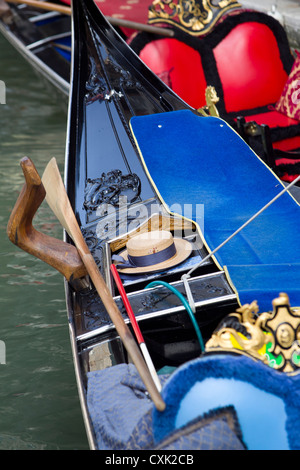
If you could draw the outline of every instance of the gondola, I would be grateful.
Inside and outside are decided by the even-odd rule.
[[[2,0],[0,11],[0,31],[4,36],[45,80],[47,84],[50,83],[62,94],[68,97],[70,78],[71,54],[71,16],[70,2],[66,1],[53,2],[38,0],[12,0],[8,2]],[[147,25],[147,3],[145,1],[131,10],[127,10],[126,19],[113,17],[113,15],[122,12],[121,5],[117,2],[106,4],[103,11],[124,38],[131,36],[137,29],[149,31],[157,34],[161,29]]]
[[[32,162],[26,157],[21,162],[26,182],[9,221],[8,234],[12,242],[55,267],[65,276],[68,319],[82,409],[91,449],[114,450],[170,450],[272,448],[299,449],[298,427],[299,411],[297,387],[299,380],[299,358],[297,342],[299,338],[299,255],[298,204],[279,179],[224,120],[213,116],[205,116],[189,106],[146,67],[106,20],[91,0],[75,0],[73,4],[73,55],[65,168],[65,184],[57,183],[55,160],[49,163],[41,180]],[[65,241],[54,240],[36,231],[32,225],[32,219],[40,204],[51,192],[53,199],[49,204],[66,228]],[[146,365],[126,343],[136,332],[130,309],[134,312],[143,335],[136,342],[145,344],[155,370],[149,385],[149,373],[139,373]],[[74,217],[67,221],[68,200]],[[91,257],[98,270],[90,275]],[[238,175],[235,170],[237,157],[240,161]],[[236,231],[237,236],[219,244]],[[118,316],[114,323],[110,306]],[[59,197],[64,189],[68,199]],[[235,403],[242,396],[244,403]]]
[[[3,35],[45,80],[46,83],[51,83],[55,89],[59,90],[60,94],[67,97],[69,92],[70,74],[71,46],[71,27],[70,16],[59,11],[49,11],[26,4],[8,3],[2,0],[0,12],[0,30]]]

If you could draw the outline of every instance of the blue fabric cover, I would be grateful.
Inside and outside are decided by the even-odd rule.
[[[282,449],[300,450],[300,440],[299,422],[300,416],[300,374],[293,377],[277,371],[244,356],[222,355],[215,354],[190,361],[179,368],[170,376],[160,376],[163,387],[162,396],[166,403],[166,409],[163,413],[157,411],[147,395],[145,387],[133,365],[121,364],[101,371],[89,372],[88,377],[87,403],[96,438],[98,448],[104,450],[132,450],[153,449],[176,450],[205,450]]]
[[[182,426],[179,431],[175,430],[159,443],[154,443],[152,417],[154,405],[149,399],[144,385],[136,369],[133,364],[120,364],[109,368],[88,373],[87,403],[96,439],[98,449],[105,450],[138,450],[153,449],[176,450],[245,450],[244,444],[241,440],[241,433],[234,409],[230,407],[220,413],[198,417],[186,426]],[[165,374],[160,376],[160,380],[163,385],[169,377]]]
[[[124,450],[134,431],[136,424],[146,416],[148,411],[152,408],[152,403],[145,392],[145,388],[134,366],[132,365],[123,364],[106,369],[88,373],[88,389],[87,402],[97,441],[99,448],[103,450]]]
[[[182,366],[170,377],[163,390],[162,395],[166,403],[166,408],[164,412],[153,411],[153,425],[154,439],[158,442],[197,416],[228,406],[234,406],[242,433],[242,439],[248,450],[296,450],[300,450],[300,434],[299,430],[300,408],[300,374],[293,377],[276,371],[261,363],[257,363],[248,357],[227,355],[209,356],[192,361]]]
[[[242,441],[240,428],[234,408],[230,406],[222,409],[220,413],[216,412],[208,413],[203,416],[199,416],[194,420],[174,431],[163,440],[156,445],[153,440],[152,449],[165,450],[171,451],[172,450],[245,450],[245,446]]]
[[[235,411],[230,407],[223,412],[217,415],[198,417],[186,426],[182,426],[179,431],[175,429],[159,443],[154,443],[152,417],[154,405],[149,399],[144,385],[134,365],[120,364],[107,369],[90,372],[88,374],[87,401],[90,416],[95,434],[98,449],[105,450],[140,450],[147,449],[184,450],[245,450],[244,445],[240,439],[241,435],[239,424],[236,419]],[[168,378],[168,375],[160,375],[162,386]]]
[[[197,204],[204,204],[204,236],[205,242],[211,251],[225,240],[283,189],[283,185],[270,169],[266,166],[225,121],[218,118],[198,116],[188,110],[143,116],[136,116],[131,119],[131,126],[141,153],[142,160],[164,203],[170,208],[181,206],[184,215],[184,205],[192,206],[191,218],[202,228],[203,220],[198,220]],[[270,310],[270,301],[282,291],[288,293],[292,305],[296,306],[300,305],[300,206],[287,192],[228,243],[216,253],[215,258],[222,268],[227,267],[228,273],[239,295],[242,304],[257,300],[261,311]]]

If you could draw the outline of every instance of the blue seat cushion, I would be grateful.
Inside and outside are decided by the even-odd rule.
[[[206,415],[219,412],[231,406],[235,411],[241,434],[240,438],[248,450],[300,450],[300,436],[298,423],[300,418],[300,397],[299,393],[300,375],[288,376],[250,358],[228,354],[224,355],[216,354],[191,361],[180,367],[170,378],[165,385],[162,395],[167,407],[164,412],[153,411],[153,430],[155,442],[158,443],[163,440],[175,430],[180,430],[189,423]]]
[[[210,252],[217,247],[263,207],[285,187],[278,178],[227,123],[220,118],[199,116],[188,110],[179,111],[143,116],[136,116],[131,119],[131,125],[145,168],[161,199],[171,212],[180,212],[194,220],[202,230],[203,241]],[[292,305],[300,305],[300,226],[300,206],[289,193],[285,193],[213,256],[220,269],[227,269],[230,279],[237,288],[241,303],[248,303],[254,301],[253,294],[260,294],[259,298],[255,297],[261,309],[270,310],[269,300],[274,292],[273,278],[278,277],[275,296],[282,291],[290,295]],[[201,217],[203,213],[198,206],[204,204],[204,222]]]

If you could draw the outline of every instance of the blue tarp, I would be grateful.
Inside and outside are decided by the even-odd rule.
[[[153,426],[154,440],[159,441],[195,418],[209,414],[217,419],[218,413],[232,407],[235,413],[235,418],[240,430],[240,439],[248,450],[300,450],[300,436],[298,423],[300,418],[300,396],[299,392],[300,374],[290,376],[283,372],[279,372],[260,362],[247,357],[228,354],[215,354],[193,360],[178,368],[170,378],[163,389],[162,396],[166,404],[164,412],[153,411]]]
[[[201,117],[187,110],[131,118],[131,124],[146,170],[157,189],[163,203],[171,208],[180,206],[184,216],[184,205],[188,207],[192,218],[201,228],[203,221],[198,220],[197,204],[204,204],[204,230],[203,237],[210,252],[216,248],[281,191],[284,187],[282,183],[229,125],[221,119],[213,117]],[[288,192],[280,198],[216,253],[215,258],[222,269],[227,269],[229,277],[238,293],[242,304],[257,300],[261,311],[271,310],[271,300],[281,292],[287,293],[293,306],[300,306],[300,206]]]
[[[161,376],[162,396],[167,406],[163,412],[156,410],[134,365],[120,364],[107,369],[88,373],[87,403],[95,434],[98,448],[104,450],[249,450],[279,450],[290,449],[299,450],[300,446],[298,425],[300,416],[299,374],[292,376],[277,371],[262,363],[247,357],[228,354],[217,354],[202,357],[186,363],[169,375]]]
[[[240,430],[232,415],[233,411],[228,411],[220,416],[206,417],[201,416],[190,424],[179,430],[174,429],[162,440],[155,441],[153,430],[153,415],[154,407],[134,365],[120,364],[107,369],[88,373],[87,403],[95,434],[98,448],[102,450],[149,450],[153,449],[176,450],[244,450],[245,448],[240,438]],[[168,380],[168,376],[160,376],[162,386]]]

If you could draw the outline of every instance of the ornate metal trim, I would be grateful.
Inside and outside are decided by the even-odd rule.
[[[211,0],[154,0],[152,4],[149,8],[148,17],[148,24],[163,23],[167,23],[182,30],[191,35],[196,36],[207,34],[213,27],[218,20],[225,14],[234,9],[240,8],[242,6],[235,0],[226,0],[218,1],[216,6]]]
[[[255,359],[263,362],[276,370],[290,374],[300,373],[300,308],[291,309],[287,294],[281,293],[273,302],[273,311],[258,314],[259,308],[256,301],[245,305],[238,309],[223,320],[206,345],[205,352],[232,352],[247,355]]]
[[[121,170],[113,170],[107,173],[102,173],[101,178],[88,179],[86,183],[85,193],[84,208],[88,213],[95,211],[103,204],[108,204],[117,207],[120,201],[120,197],[123,196],[126,198],[126,202],[130,204],[136,201],[140,194],[141,188],[141,182],[139,177],[135,174],[129,174],[123,175]]]

